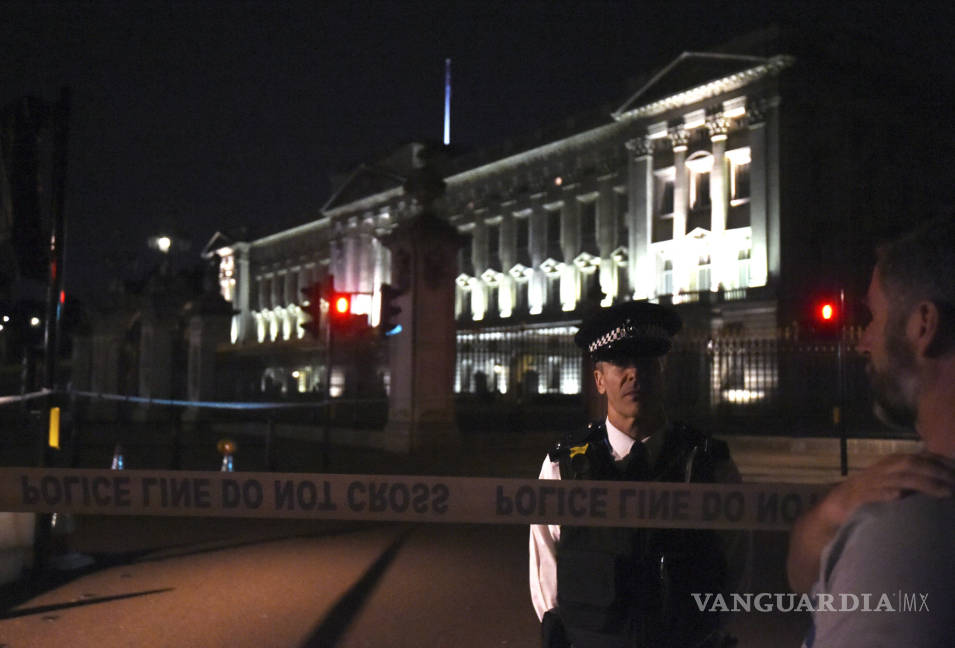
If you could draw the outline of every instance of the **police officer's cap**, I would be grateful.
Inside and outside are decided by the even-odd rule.
[[[610,360],[617,358],[659,356],[668,352],[672,345],[672,338],[683,326],[679,316],[673,309],[656,304],[641,301],[622,303],[599,311],[585,320],[574,339],[575,344],[588,353],[593,361]]]

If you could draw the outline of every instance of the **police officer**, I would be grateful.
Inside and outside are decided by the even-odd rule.
[[[532,602],[541,621],[545,647],[571,646],[575,648],[708,647],[723,645],[717,617],[699,610],[690,593],[725,592],[727,566],[721,538],[713,532],[701,530],[647,529],[532,525],[530,535],[530,583]],[[591,356],[597,391],[606,398],[607,418],[563,438],[544,459],[540,479],[619,480],[693,482],[739,481],[726,445],[684,424],[669,421],[664,410],[664,358],[683,323],[672,309],[645,302],[630,302],[603,309],[583,323],[574,342]]]

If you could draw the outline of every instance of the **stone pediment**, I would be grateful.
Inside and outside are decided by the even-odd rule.
[[[323,213],[387,191],[397,189],[402,187],[407,178],[382,166],[362,164],[355,169],[335,192],[322,208]]]
[[[211,259],[219,249],[233,246],[236,241],[230,235],[218,230],[204,247],[201,253],[201,258],[207,259]]]
[[[627,114],[659,104],[667,104],[660,107],[675,107],[686,103],[692,99],[702,98],[703,94],[714,94],[747,83],[791,65],[793,59],[783,56],[769,58],[741,55],[715,53],[685,52],[656,74],[612,114],[616,120]],[[712,93],[701,93],[701,89],[711,87]],[[686,101],[677,101],[682,95],[687,95]]]

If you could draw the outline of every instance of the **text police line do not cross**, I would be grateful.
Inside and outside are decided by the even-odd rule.
[[[827,487],[802,484],[713,484],[612,482],[452,477],[164,471],[123,471],[31,468],[0,468],[0,510],[92,514],[310,518],[463,523],[518,524],[536,523],[669,528],[748,529],[785,529],[821,496]]]

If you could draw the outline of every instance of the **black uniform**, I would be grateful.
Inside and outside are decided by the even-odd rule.
[[[563,525],[557,551],[558,607],[545,622],[545,633],[557,613],[570,643],[579,648],[719,646],[718,619],[714,613],[700,612],[690,593],[723,592],[728,572],[720,538],[714,532],[690,529],[645,529],[602,527],[579,527]],[[652,467],[648,465],[644,444],[636,442],[627,458],[615,465],[604,424],[591,424],[585,432],[563,439],[551,453],[551,460],[560,462],[561,479],[713,482],[718,465],[730,461],[726,445],[686,425],[677,423],[667,427],[661,452]],[[560,646],[559,638],[551,643]]]
[[[547,612],[542,619],[545,646],[584,648],[700,648],[720,645],[716,614],[700,612],[691,593],[722,593],[727,581],[727,565],[720,537],[715,532],[691,529],[645,529],[562,526],[556,549],[557,575],[557,609]],[[721,463],[731,466],[727,446],[681,423],[668,426],[658,458],[649,467],[643,443],[634,443],[627,459],[615,464],[604,424],[597,424],[560,442],[549,457],[560,464],[561,479],[696,482],[713,482]],[[682,328],[682,320],[672,308],[646,302],[628,302],[595,311],[582,324],[573,341],[595,362],[608,362],[621,367],[666,354],[671,349],[673,336]]]

